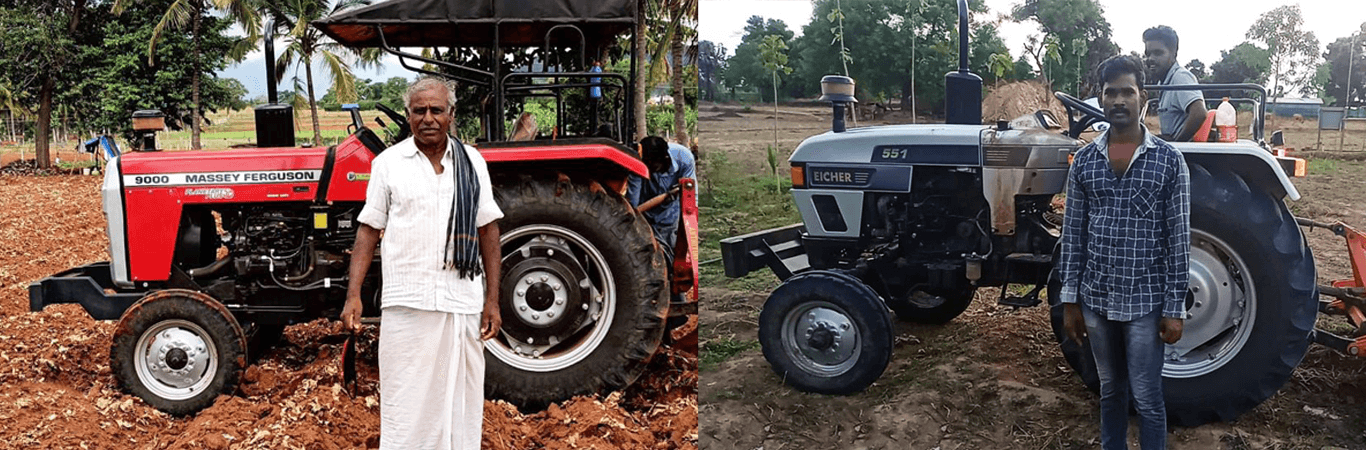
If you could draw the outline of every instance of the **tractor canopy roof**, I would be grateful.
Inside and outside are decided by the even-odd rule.
[[[618,35],[631,30],[637,19],[637,0],[394,0],[346,11],[312,22],[313,26],[347,47],[380,47],[385,42],[391,47],[491,47],[496,33],[499,47],[527,47],[545,45],[548,31],[558,25],[572,25],[580,29],[589,48],[608,43]],[[556,31],[554,37],[578,39],[577,33]]]

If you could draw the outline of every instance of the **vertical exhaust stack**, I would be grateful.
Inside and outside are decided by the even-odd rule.
[[[268,104],[255,107],[256,139],[258,147],[295,147],[294,134],[294,113],[292,105],[278,104],[278,93],[276,85],[275,56],[273,46],[273,40],[275,33],[275,22],[271,20],[266,23],[264,30],[264,48],[266,64]]]
[[[845,118],[846,104],[858,102],[854,96],[855,84],[852,78],[838,75],[827,75],[820,80],[822,96],[817,100],[831,102],[833,107],[832,126],[832,132],[839,133],[846,131]]]
[[[959,22],[959,67],[957,71],[947,73],[945,77],[946,87],[946,124],[964,124],[981,125],[981,92],[983,83],[981,77],[971,72],[969,64],[969,42],[968,9],[967,0],[958,0]]]
[[[156,142],[156,132],[165,130],[165,115],[159,110],[139,110],[133,112],[132,116],[133,124],[133,129],[136,136],[133,147],[134,151],[144,152],[159,151]]]

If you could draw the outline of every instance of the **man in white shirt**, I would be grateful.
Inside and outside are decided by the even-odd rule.
[[[352,254],[346,305],[341,317],[346,328],[359,329],[361,308],[360,288],[383,229],[381,306],[383,327],[379,343],[381,415],[380,449],[479,449],[481,440],[484,369],[483,341],[494,337],[501,325],[498,302],[500,262],[499,231],[496,221],[504,215],[495,203],[486,163],[478,151],[448,136],[455,108],[455,95],[445,83],[435,78],[422,78],[410,86],[403,99],[414,136],[387,149],[373,160],[365,207],[357,218],[360,224]]]

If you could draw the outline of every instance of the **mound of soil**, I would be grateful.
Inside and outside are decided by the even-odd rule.
[[[339,323],[320,320],[288,327],[281,343],[244,371],[237,393],[218,397],[214,405],[191,417],[171,417],[120,391],[108,365],[113,323],[93,321],[78,305],[58,305],[36,313],[28,312],[27,284],[59,270],[107,258],[107,243],[96,176],[58,176],[36,177],[0,175],[0,322],[0,401],[0,448],[163,449],[345,449],[378,447],[379,401],[375,327],[368,327],[358,345],[358,380],[353,393],[344,388],[340,367],[341,345],[346,336]],[[697,449],[697,352],[694,346],[662,347],[644,376],[627,390],[606,396],[576,398],[526,415],[500,401],[485,402],[484,449],[570,448]]]
[[[998,84],[989,88],[988,93],[982,104],[982,115],[983,123],[994,123],[999,120],[1011,120],[1026,114],[1031,114],[1041,109],[1050,110],[1059,120],[1065,120],[1066,111],[1063,105],[1057,100],[1044,82],[1037,79]]]

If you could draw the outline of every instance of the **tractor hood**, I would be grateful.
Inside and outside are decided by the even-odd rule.
[[[381,41],[378,30],[382,28],[385,41],[392,47],[488,47],[496,26],[500,47],[523,47],[544,45],[548,30],[558,25],[577,25],[583,32],[590,49],[609,42],[619,34],[631,30],[636,21],[637,13],[636,0],[394,0],[370,6],[346,11],[312,22],[314,26],[346,47],[381,47]]]
[[[1060,153],[1065,168],[1066,153],[1077,148],[1077,141],[1053,131],[1042,129],[1000,130],[979,125],[957,125],[929,124],[925,125],[898,125],[857,128],[838,133],[830,132],[810,137],[800,144],[789,159],[792,164],[856,163],[973,166],[1001,166],[1034,167],[1038,156],[1044,153],[1056,160]],[[1057,161],[1037,161],[1047,168],[1056,165]]]

